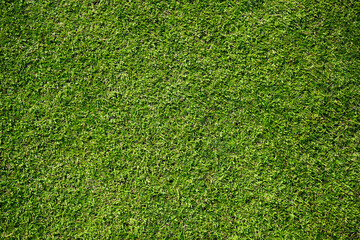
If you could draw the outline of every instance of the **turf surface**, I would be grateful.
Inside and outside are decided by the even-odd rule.
[[[360,238],[360,166],[359,157],[360,127],[360,1],[343,0],[183,1],[106,1],[100,0],[34,1],[29,0],[1,1],[0,5],[0,237],[5,239],[20,238],[107,239],[353,239]]]

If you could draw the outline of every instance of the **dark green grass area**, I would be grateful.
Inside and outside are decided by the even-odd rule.
[[[360,232],[360,2],[348,0],[183,1],[113,1],[95,0],[39,1],[32,0],[2,1],[0,8],[0,239],[42,239],[47,238],[80,239],[359,239]]]

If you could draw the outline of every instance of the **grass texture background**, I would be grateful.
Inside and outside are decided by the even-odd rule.
[[[289,239],[360,239],[360,166],[359,157],[360,127],[360,1],[314,0],[168,1],[40,0],[2,1],[0,7],[0,236],[4,239],[54,239]]]

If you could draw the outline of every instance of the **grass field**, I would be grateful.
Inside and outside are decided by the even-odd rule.
[[[28,0],[1,1],[0,8],[0,239],[245,239],[360,239],[360,2],[355,0],[301,0],[180,1]]]

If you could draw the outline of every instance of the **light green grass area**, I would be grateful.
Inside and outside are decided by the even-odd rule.
[[[184,1],[26,0],[1,0],[0,8],[0,239],[9,239],[316,239],[360,239],[360,2],[355,0],[296,0]]]

